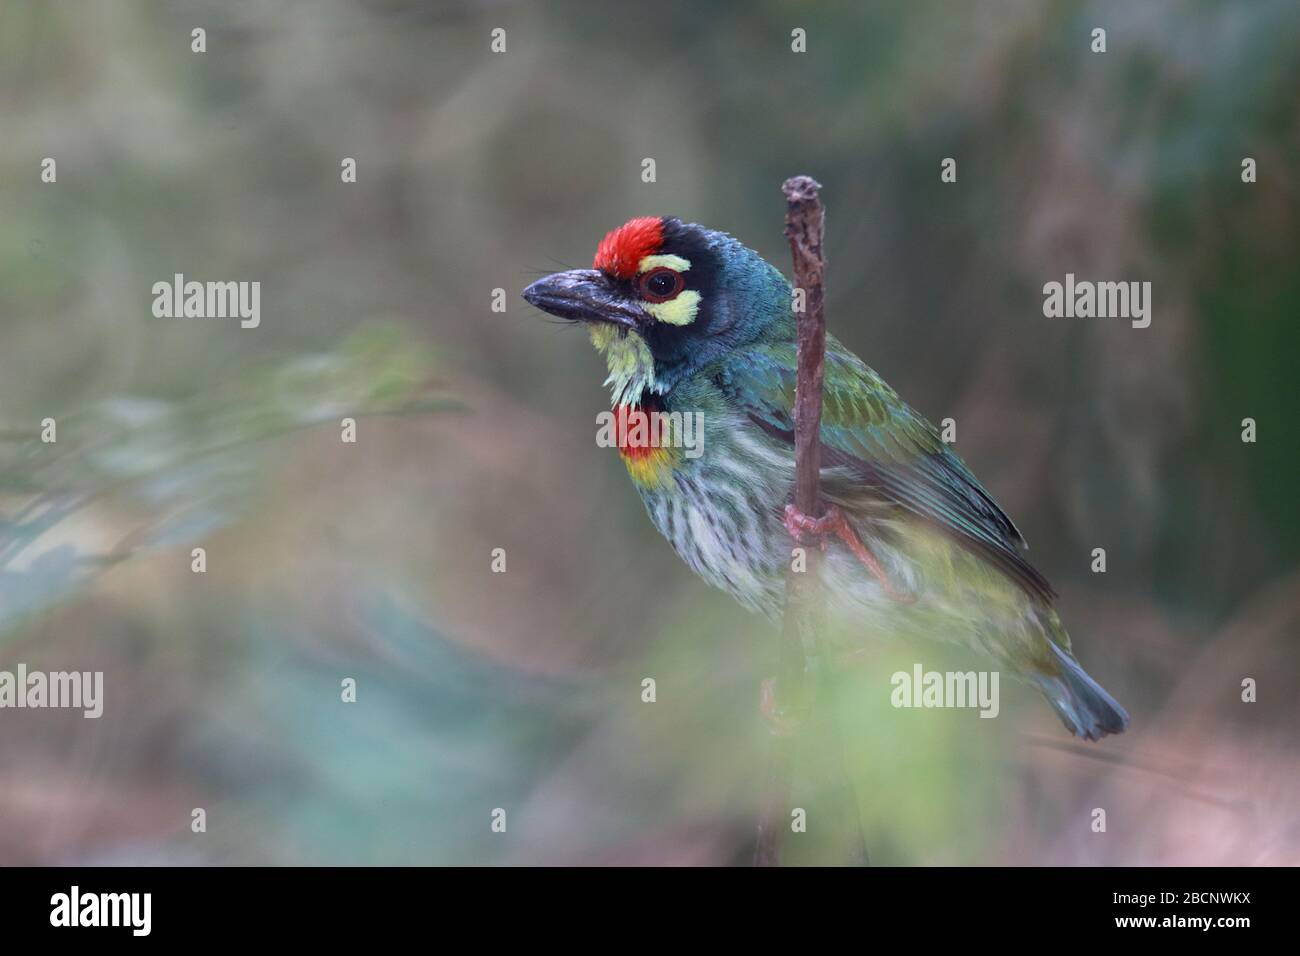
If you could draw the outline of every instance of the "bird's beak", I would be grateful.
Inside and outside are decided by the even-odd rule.
[[[537,308],[561,318],[589,323],[609,323],[636,330],[645,317],[645,312],[601,271],[590,269],[555,273],[530,284],[522,293],[522,297]]]

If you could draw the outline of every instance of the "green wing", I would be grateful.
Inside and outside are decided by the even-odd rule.
[[[823,466],[848,474],[863,490],[932,523],[956,541],[988,559],[1029,592],[1050,602],[1055,595],[1047,581],[1022,557],[1023,540],[1017,528],[928,421],[908,407],[875,372],[828,335],[826,355],[821,436]],[[795,384],[795,350],[792,343],[756,347],[735,355],[716,379],[719,386],[767,433],[792,446]]]

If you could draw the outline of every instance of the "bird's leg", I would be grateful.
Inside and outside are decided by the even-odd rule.
[[[805,535],[818,538],[821,549],[825,550],[828,535],[838,537],[864,566],[880,583],[887,596],[900,603],[911,604],[917,600],[916,595],[897,589],[879,562],[862,541],[841,510],[833,505],[828,506],[824,515],[819,518],[813,518],[801,512],[792,504],[787,504],[784,513],[784,526],[797,543],[803,544]]]

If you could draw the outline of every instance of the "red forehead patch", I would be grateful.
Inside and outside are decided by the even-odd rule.
[[[627,279],[636,275],[638,265],[644,257],[655,254],[663,243],[662,220],[657,217],[640,217],[631,220],[607,234],[599,244],[593,264],[594,267],[618,278]]]

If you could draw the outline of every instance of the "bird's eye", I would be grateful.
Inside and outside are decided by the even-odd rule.
[[[642,275],[639,281],[639,287],[643,298],[653,303],[665,302],[673,298],[681,292],[685,283],[681,273],[666,267],[658,267]]]

